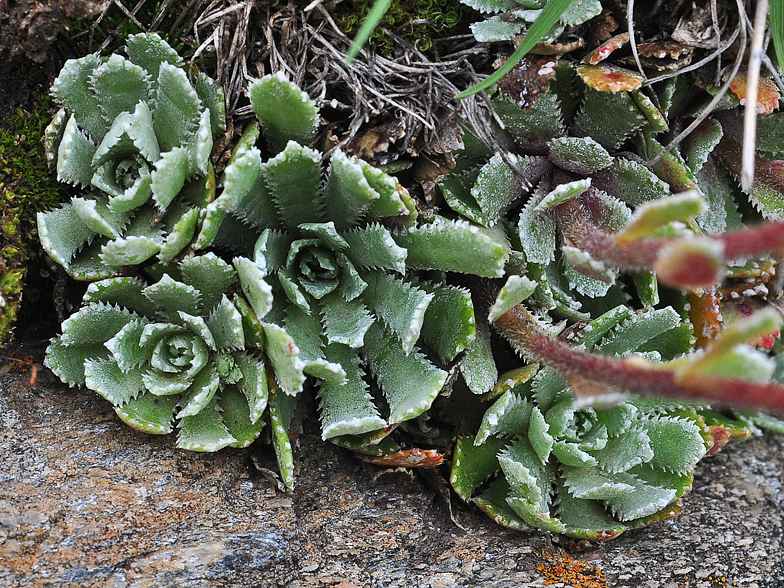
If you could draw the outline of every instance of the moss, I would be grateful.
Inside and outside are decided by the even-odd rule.
[[[415,0],[394,0],[388,9],[379,27],[370,37],[369,44],[382,54],[389,55],[393,54],[393,42],[381,29],[386,26],[423,51],[431,49],[438,36],[442,36],[444,32],[454,29],[463,22],[463,17],[472,10],[457,0],[427,0],[423,2]],[[364,21],[373,5],[375,0],[357,0],[359,1],[340,3],[335,10],[335,20],[347,35],[356,32]]]
[[[23,287],[28,268],[37,258],[36,212],[54,207],[65,193],[64,189],[48,171],[42,141],[43,133],[51,117],[51,101],[48,95],[41,93],[33,98],[30,112],[19,108],[5,123],[5,127],[0,127],[0,348],[7,343],[19,311]],[[42,75],[35,70],[31,75]]]

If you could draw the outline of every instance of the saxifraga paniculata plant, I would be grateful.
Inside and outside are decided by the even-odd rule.
[[[85,190],[55,211],[38,214],[39,237],[46,252],[75,279],[94,280],[121,274],[126,266],[136,266],[153,259],[163,264],[174,260],[190,243],[197,232],[204,207],[214,196],[214,173],[210,159],[214,139],[225,131],[225,109],[222,89],[201,72],[187,70],[178,54],[156,34],[139,34],[128,37],[126,46],[127,58],[116,53],[104,59],[95,54],[67,61],[52,87],[52,95],[64,106],[47,130],[47,148],[59,180]]]
[[[452,221],[437,216],[423,221],[407,191],[394,178],[362,161],[333,150],[325,170],[323,153],[308,146],[318,127],[318,112],[312,100],[280,73],[251,82],[248,93],[260,125],[249,125],[226,167],[219,196],[209,207],[196,247],[212,246],[242,255],[238,271],[267,279],[274,289],[274,304],[266,320],[286,329],[296,343],[302,365],[300,373],[275,372],[281,388],[292,396],[301,392],[306,375],[316,376],[323,437],[392,463],[435,464],[443,458],[438,452],[397,453],[398,447],[388,436],[400,423],[414,419],[427,411],[448,380],[445,368],[459,355],[487,357],[472,347],[478,340],[474,308],[469,291],[447,284],[447,274],[453,272],[488,277],[503,276],[509,246],[503,231],[485,229],[462,220]],[[476,379],[468,361],[464,373],[477,394],[489,391],[495,380],[494,365],[491,378]],[[265,142],[256,146],[260,132]]]
[[[784,422],[751,410],[718,411],[710,408],[709,399],[781,409],[784,405],[779,312],[763,308],[776,263],[766,255],[782,250],[781,222],[744,226],[759,221],[732,178],[740,173],[738,100],[730,98],[685,144],[648,169],[644,160],[662,150],[656,136],[668,131],[668,113],[684,111],[683,79],[655,85],[663,112],[638,88],[643,78],[616,67],[574,65],[548,57],[530,57],[501,83],[492,100],[505,128],[498,131],[510,151],[506,160],[489,152],[468,134],[453,171],[438,180],[444,205],[487,228],[503,223],[513,244],[506,272],[512,274],[488,314],[495,327],[530,364],[502,375],[475,435],[459,438],[453,458],[452,483],[457,493],[506,526],[524,529],[539,528],[583,539],[609,539],[625,530],[674,516],[690,487],[695,464],[708,453],[767,428],[784,433]],[[757,158],[758,178],[748,197],[764,218],[780,220],[779,205],[783,195],[762,153]],[[775,135],[777,114],[761,116],[763,138]],[[634,393],[697,397],[697,401],[640,399]],[[668,307],[660,303],[659,282],[686,290],[683,294],[665,290]],[[549,73],[549,84],[524,69]],[[763,151],[774,144],[770,139],[760,144]],[[509,289],[514,277],[522,287]]]
[[[245,447],[255,440],[264,425],[263,415],[270,395],[267,372],[255,332],[242,322],[248,305],[231,292],[237,281],[237,273],[229,264],[209,252],[171,266],[151,285],[136,277],[116,277],[90,283],[82,307],[62,324],[62,333],[52,341],[46,352],[45,365],[69,386],[86,386],[111,402],[120,418],[132,427],[152,434],[165,434],[173,431],[176,419],[178,428],[177,447],[199,451],[214,451],[226,446]]]

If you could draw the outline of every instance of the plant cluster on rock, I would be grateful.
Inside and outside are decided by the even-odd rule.
[[[649,83],[642,74],[605,60],[629,39],[598,39],[580,62],[561,54],[526,56],[490,92],[501,152],[492,152],[466,127],[455,132],[455,149],[434,153],[429,172],[397,175],[348,154],[325,132],[317,103],[280,72],[252,80],[246,90],[254,117],[218,167],[212,150],[227,129],[221,89],[153,33],[129,36],[125,57],[92,55],[67,62],[51,90],[63,107],[48,130],[48,146],[59,179],[81,190],[68,203],[37,217],[41,244],[71,277],[90,282],[82,303],[47,349],[46,365],[64,382],[101,393],[126,424],[151,433],[178,432],[177,446],[202,452],[248,445],[268,426],[285,485],[294,485],[294,458],[290,430],[294,413],[316,406],[323,438],[349,448],[371,462],[399,466],[436,466],[449,461],[454,491],[507,527],[538,528],[586,539],[608,539],[632,528],[676,515],[702,457],[766,428],[784,432],[784,422],[728,403],[784,408],[784,364],[773,300],[780,292],[776,256],[784,248],[779,161],[782,133],[775,84],[765,84],[770,113],[760,116],[754,185],[740,190],[743,74],[733,70],[733,90],[716,109],[716,86],[696,87],[683,75]],[[483,41],[514,40],[548,10],[546,2],[463,2],[489,16],[473,25],[474,34]],[[607,18],[599,1],[574,2],[543,41],[551,48],[574,28]],[[665,147],[685,121],[709,112],[685,141]],[[669,401],[646,394],[679,396]]]

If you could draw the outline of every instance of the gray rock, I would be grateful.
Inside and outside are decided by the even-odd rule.
[[[626,533],[616,540],[580,553],[564,549],[552,535],[520,533],[502,529],[476,510],[454,503],[455,515],[465,530],[452,523],[444,501],[416,475],[371,468],[307,431],[298,439],[297,488],[291,493],[284,493],[254,465],[274,467],[265,446],[202,455],[175,449],[173,437],[155,437],[133,431],[119,421],[107,402],[91,392],[66,389],[39,366],[38,382],[32,387],[15,366],[3,365],[0,378],[0,586],[199,587],[203,586],[320,587],[503,587],[540,586],[577,577],[574,566],[582,570],[582,587],[783,587],[784,436],[768,435],[725,450],[699,464],[694,485],[679,518]]]

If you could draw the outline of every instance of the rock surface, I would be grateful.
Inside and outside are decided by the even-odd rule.
[[[37,383],[29,385],[30,374],[7,362],[0,366],[0,586],[199,587],[203,586],[322,587],[513,587],[545,585],[595,587],[784,587],[784,436],[768,435],[725,450],[699,464],[693,489],[679,518],[625,534],[616,540],[581,553],[567,550],[551,536],[507,531],[472,509],[455,503],[455,515],[465,530],[452,523],[445,502],[417,476],[371,468],[307,431],[299,439],[296,489],[287,495],[258,469],[270,460],[263,447],[201,455],[175,449],[173,437],[156,437],[134,432],[118,420],[108,404],[92,392],[67,390],[39,365]]]

